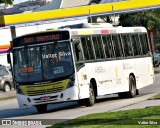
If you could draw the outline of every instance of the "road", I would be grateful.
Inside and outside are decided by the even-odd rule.
[[[158,74],[157,76],[156,74],[156,79],[154,83],[154,84],[139,90],[140,94],[134,98],[128,99],[120,99],[119,100],[118,95],[114,95],[103,97],[104,98],[98,100],[98,103],[97,103],[92,107],[79,106],[77,102],[72,102],[57,104],[52,104],[48,106],[48,112],[43,114],[41,114],[37,113],[37,110],[33,107],[22,109],[18,108],[18,104],[16,99],[12,99],[3,101],[0,101],[0,118],[5,119],[3,118],[12,119],[34,119],[32,120],[39,119],[55,119],[53,120],[52,120],[52,124],[62,121],[62,119],[72,119],[80,116],[89,114],[93,113],[97,113],[109,111],[113,111],[117,109],[122,108],[131,104],[134,104],[145,100],[152,96],[156,93],[160,91],[160,85],[159,87],[160,79],[160,74]],[[44,127],[43,125],[42,128]]]

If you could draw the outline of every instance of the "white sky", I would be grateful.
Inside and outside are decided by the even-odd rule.
[[[14,0],[14,4],[16,4],[27,1],[29,0]]]

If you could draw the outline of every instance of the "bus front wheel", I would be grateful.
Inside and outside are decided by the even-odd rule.
[[[89,98],[86,99],[86,106],[88,107],[89,106],[93,106],[95,103],[95,98],[96,100],[94,89],[92,83],[90,83],[89,92]]]
[[[43,104],[41,105],[36,105],[36,108],[39,113],[45,113],[47,110],[47,104]]]

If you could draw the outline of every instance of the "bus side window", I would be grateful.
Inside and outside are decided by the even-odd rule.
[[[141,55],[141,43],[140,45],[138,34],[132,34],[131,36],[132,44],[133,48],[134,56]]]
[[[114,57],[113,46],[111,40],[111,36],[109,35],[105,36],[102,36],[102,40],[103,42],[104,48],[106,55],[107,58],[113,58]]]
[[[112,39],[113,43],[116,56],[117,57],[123,57],[123,51],[120,39],[119,35],[112,35]]]
[[[100,36],[94,36],[93,35],[92,40],[94,47],[95,51],[96,59],[104,59],[105,57],[104,58],[103,46],[102,41]]]
[[[85,37],[81,37],[81,41],[84,54],[85,60],[89,59],[88,51],[84,49],[87,47],[86,44],[86,38]]]
[[[93,46],[91,41],[91,37],[89,36],[85,36],[87,37],[81,37],[81,41],[83,49],[85,60],[93,60],[94,58]]]
[[[139,34],[141,46],[142,46],[142,53],[143,55],[147,55],[149,50],[149,48],[147,40],[147,35],[145,34]]]
[[[123,35],[124,34],[121,35],[123,47],[125,56],[128,57],[128,56],[132,56],[132,50],[130,38],[129,34]]]

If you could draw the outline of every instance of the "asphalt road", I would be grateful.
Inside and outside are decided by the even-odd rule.
[[[160,74],[157,74],[156,77],[154,84],[139,90],[140,94],[140,95],[134,98],[128,99],[119,99],[117,95],[112,95],[104,97],[103,98],[98,100],[98,103],[97,103],[92,107],[79,106],[77,102],[71,102],[58,104],[54,104],[48,105],[48,112],[43,114],[41,114],[37,113],[36,109],[33,107],[22,109],[19,108],[16,99],[12,99],[3,101],[0,101],[0,118],[4,119],[34,119],[32,120],[39,119],[53,119],[52,122],[52,124],[63,121],[63,119],[68,120],[68,119],[72,119],[80,116],[89,114],[94,113],[104,112],[109,111],[114,111],[124,107],[132,104],[139,103],[147,99],[152,96],[156,93],[160,91],[160,85],[159,87],[160,79]],[[40,126],[43,128],[46,126]]]

